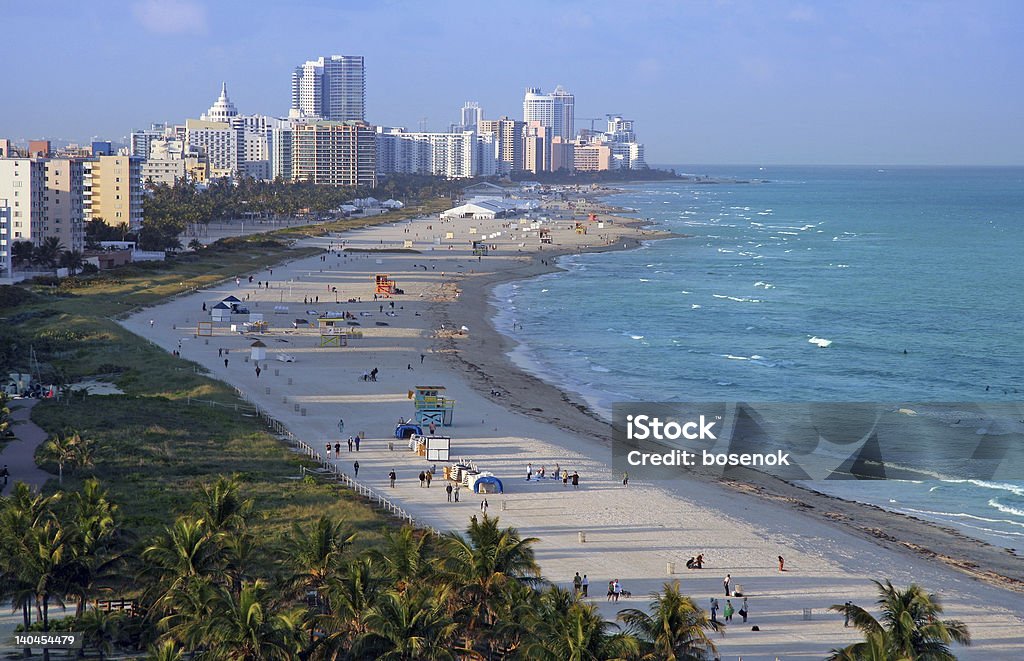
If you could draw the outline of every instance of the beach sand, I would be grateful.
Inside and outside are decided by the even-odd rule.
[[[620,222],[577,235],[568,221],[556,222],[552,244],[540,246],[536,230],[523,233],[517,220],[439,222],[433,217],[301,241],[325,249],[324,255],[301,259],[241,278],[140,312],[122,321],[126,328],[203,367],[233,385],[315,448],[341,440],[341,457],[331,459],[350,476],[354,459],[360,462],[359,480],[393,498],[420,522],[440,530],[463,529],[471,516],[480,514],[481,496],[462,490],[460,503],[448,503],[440,473],[429,489],[421,488],[416,475],[431,465],[392,437],[396,420],[414,415],[408,391],[418,385],[441,385],[456,402],[453,426],[439,431],[452,437],[452,458],[467,457],[502,479],[506,493],[488,496],[489,514],[539,540],[535,549],[546,579],[569,586],[574,572],[589,575],[591,596],[610,620],[621,608],[646,607],[650,593],[672,578],[705,609],[713,596],[725,607],[722,579],[728,572],[749,599],[749,623],[734,618],[724,637],[715,637],[723,659],[823,658],[830,648],[856,641],[858,634],[826,606],[849,600],[868,607],[876,599],[872,579],[889,579],[900,587],[914,581],[939,594],[947,608],[946,616],[967,620],[976,645],[955,650],[961,658],[1010,659],[1024,655],[1020,633],[1024,618],[1020,557],[920,521],[820,495],[767,477],[755,484],[725,486],[701,479],[621,485],[621,475],[612,473],[608,425],[589,412],[583,402],[516,368],[506,355],[514,343],[492,329],[489,290],[496,283],[551,271],[556,253],[635,246],[638,239],[658,237]],[[212,337],[196,336],[197,321],[210,319],[202,310],[231,294],[270,322],[267,334],[235,334],[219,323]],[[351,311],[364,335],[339,348],[322,348],[313,311]],[[563,487],[561,480],[525,480],[528,462],[551,473],[556,464],[581,476],[580,488]],[[405,294],[374,302],[374,274],[389,273]],[[615,603],[605,602],[606,583],[616,577],[632,595]],[[499,249],[478,259],[470,254],[469,241],[501,232],[486,241]],[[255,338],[268,345],[258,378],[248,350]],[[374,251],[399,249],[409,240],[416,252],[325,252],[343,241],[348,249]],[[361,431],[366,439],[358,453],[346,451],[345,438]],[[685,560],[704,553],[705,569],[686,571]],[[399,476],[395,489],[389,489],[387,475],[393,468]],[[375,367],[380,371],[375,383],[360,378]],[[292,328],[297,318],[309,319],[313,327]],[[777,555],[785,556],[787,572],[778,572]],[[294,363],[277,361],[279,352],[295,357]],[[227,368],[217,350],[229,350]],[[274,306],[287,306],[287,313],[274,314]],[[256,287],[269,279],[270,289]]]

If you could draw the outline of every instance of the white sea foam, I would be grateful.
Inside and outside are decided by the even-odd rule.
[[[644,339],[644,336],[642,335],[630,335],[630,338],[634,340],[640,340]]]
[[[600,365],[592,364],[590,368],[592,371],[597,372],[607,373],[611,371],[611,370],[607,368]]]
[[[988,505],[1005,514],[1011,514],[1017,516],[1024,517],[1024,509],[1017,508],[1000,503],[997,499],[993,498],[988,501]]]
[[[717,294],[713,294],[714,298],[729,300],[737,302],[756,303],[762,303],[764,300],[742,297],[737,297],[725,295]]]
[[[809,343],[814,344],[820,348],[826,348],[831,346],[832,340],[824,338],[820,338],[816,336],[812,336],[808,341]]]
[[[691,309],[700,309],[702,306],[698,304],[692,304],[691,307]]]

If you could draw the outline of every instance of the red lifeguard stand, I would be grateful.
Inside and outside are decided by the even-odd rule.
[[[376,288],[376,294],[388,298],[395,292],[396,285],[395,281],[391,280],[389,274],[378,274],[375,276]]]

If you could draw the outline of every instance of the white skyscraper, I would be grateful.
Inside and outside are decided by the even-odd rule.
[[[293,71],[291,85],[291,105],[289,116],[293,118],[315,118],[332,121],[365,120],[365,81],[364,60],[363,56],[348,56],[336,55],[306,62]]]
[[[575,137],[574,130],[574,96],[559,85],[551,94],[542,93],[539,88],[528,88],[525,93],[523,105],[523,121],[528,124],[532,121],[539,121],[544,128],[550,129],[553,137],[560,137],[566,140],[571,140]]]
[[[478,130],[478,126],[483,117],[481,108],[478,102],[471,101],[467,101],[461,109],[460,125],[463,130]]]

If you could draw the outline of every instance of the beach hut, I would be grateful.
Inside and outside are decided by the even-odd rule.
[[[230,321],[231,314],[231,310],[228,304],[221,302],[211,308],[211,317],[213,322],[223,322]]]
[[[252,361],[264,360],[266,357],[266,346],[261,340],[256,340],[251,345],[251,352],[250,357]]]
[[[234,303],[239,303],[243,301],[232,295],[230,295],[221,301],[229,306]]]
[[[485,494],[496,493],[503,493],[503,485],[500,479],[490,473],[485,472],[473,477],[469,485],[473,492]]]

